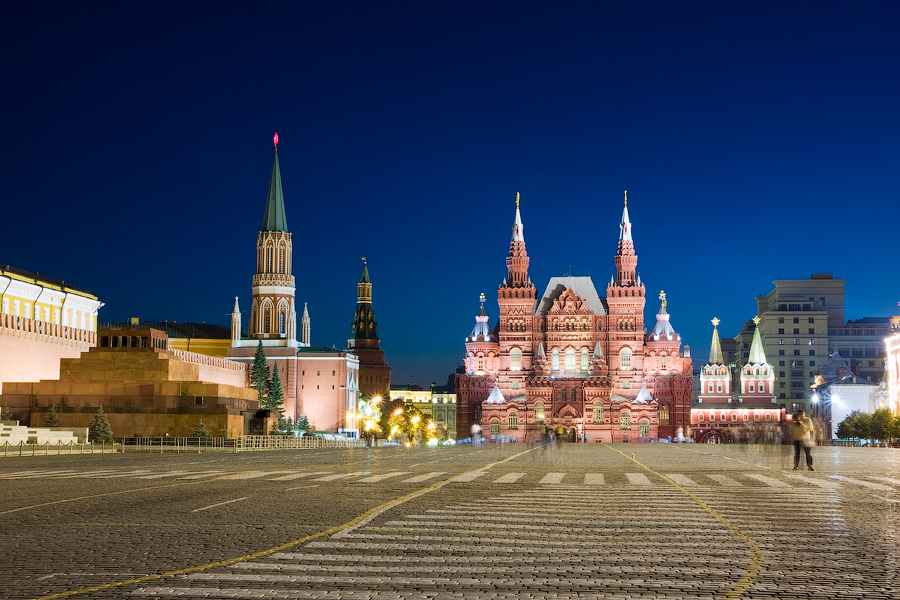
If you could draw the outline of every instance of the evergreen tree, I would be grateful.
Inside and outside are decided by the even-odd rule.
[[[266,387],[268,392],[265,401],[260,400],[260,408],[266,409],[281,414],[284,402],[284,395],[277,367],[272,370],[272,375]]]
[[[89,426],[89,437],[92,442],[97,443],[112,443],[113,441],[111,426],[101,404]]]
[[[205,423],[201,417],[193,433],[193,437],[204,438],[210,438],[210,433]]]
[[[55,405],[51,403],[48,413],[46,414],[42,423],[42,427],[60,427],[61,425],[60,417]]]
[[[261,409],[267,395],[267,385],[269,381],[270,374],[261,340],[260,340],[250,372],[251,386],[257,389]]]
[[[226,440],[230,439],[229,437],[229,433],[227,427],[222,427],[220,431],[220,437]]]
[[[13,420],[11,411],[8,406],[3,406],[0,410],[0,421],[9,421]]]
[[[308,419],[305,415],[301,414],[298,418],[296,426],[297,429],[304,432],[308,432],[313,431],[312,427]]]

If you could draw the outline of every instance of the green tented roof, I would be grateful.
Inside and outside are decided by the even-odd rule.
[[[278,160],[277,151],[273,161],[272,170],[264,217],[262,231],[279,231],[288,232],[287,228],[280,170]]]

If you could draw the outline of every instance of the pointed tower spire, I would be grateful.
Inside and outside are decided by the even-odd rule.
[[[281,177],[277,151],[278,139],[278,135],[276,132],[274,139],[275,151],[263,222],[262,231],[288,231],[286,222]]]
[[[236,296],[232,315],[231,332],[232,343],[241,340],[241,315],[239,307],[238,296]]]
[[[766,358],[763,347],[759,330],[759,324],[761,320],[757,315],[753,319],[755,326],[754,334],[749,355],[748,364],[766,364]]]
[[[517,241],[524,242],[523,225],[521,219],[520,211],[519,207],[520,199],[520,195],[517,191],[516,200],[516,215],[514,224],[513,229],[512,241]]]
[[[301,319],[301,339],[300,341],[302,345],[309,346],[310,344],[310,319],[306,302],[304,302],[304,306],[303,313]]]
[[[619,286],[636,286],[640,287],[640,283],[636,281],[636,275],[637,255],[635,254],[630,221],[627,206],[627,191],[625,191],[625,204],[620,225],[620,235],[618,245],[618,250],[615,259],[617,273],[616,278],[616,284]]]
[[[526,250],[523,233],[523,226],[519,207],[520,197],[517,192],[516,203],[516,213],[514,222],[512,239],[510,245],[509,255],[506,260],[508,269],[507,284],[510,287],[516,288],[529,287],[529,281],[528,272],[529,260]]]
[[[378,339],[377,332],[377,325],[374,319],[374,312],[372,306],[372,285],[370,281],[365,257],[363,257],[364,266],[358,286],[358,302],[351,328],[350,338],[351,348],[358,346],[361,340],[374,340],[377,346]]]
[[[720,342],[717,326],[720,322],[719,318],[715,318],[711,321],[714,326],[714,330],[712,338],[711,346],[708,364],[713,365],[723,365],[725,364]]]

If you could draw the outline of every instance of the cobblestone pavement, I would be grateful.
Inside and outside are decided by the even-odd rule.
[[[680,445],[562,445],[554,449],[513,444],[405,450],[401,448],[284,451],[230,454],[52,456],[12,458],[0,462],[0,598],[319,598],[324,599],[501,598],[698,598],[900,598],[900,450],[816,447],[816,471],[794,471],[787,447]]]

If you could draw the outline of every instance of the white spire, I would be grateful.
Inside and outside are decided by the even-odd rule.
[[[237,343],[241,338],[241,316],[239,306],[238,297],[236,296],[232,315],[231,334],[232,341]],[[235,346],[234,342],[232,345]]]
[[[595,350],[594,348],[593,356],[596,358],[601,358],[604,356],[599,340],[595,345]]]
[[[629,218],[627,207],[627,190],[625,193],[625,200],[621,224],[620,225],[620,241],[632,241],[631,230],[631,224]]]
[[[304,308],[303,313],[301,319],[301,344],[308,346],[310,345],[310,318],[308,312],[307,304],[308,303],[304,302]]]
[[[748,362],[750,364],[766,364],[766,358],[763,347],[759,330],[759,324],[761,320],[757,315],[753,320],[755,327],[753,339],[752,339]]]
[[[515,223],[514,221],[512,240],[524,242],[523,227],[522,221],[520,215],[519,204],[520,197],[517,191],[516,206],[516,210]]]

